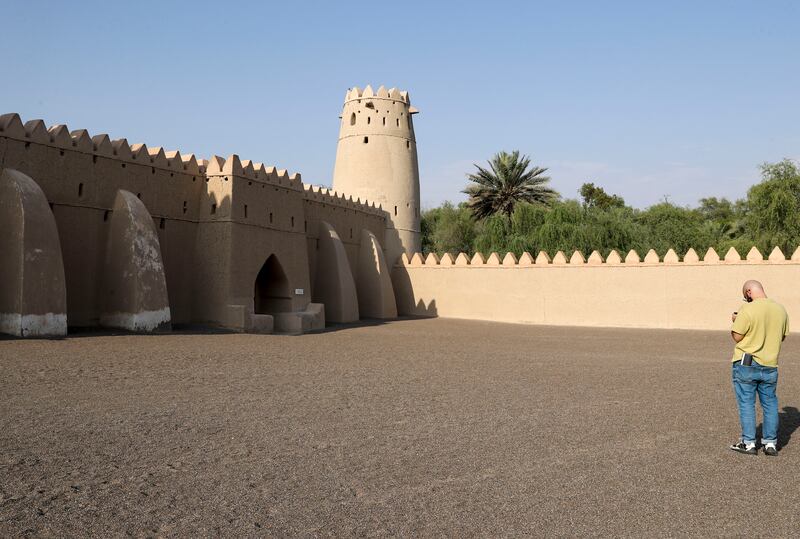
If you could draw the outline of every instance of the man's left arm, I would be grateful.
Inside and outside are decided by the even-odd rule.
[[[741,341],[749,330],[750,328],[750,322],[748,313],[742,308],[735,318],[732,325],[731,334],[732,339],[737,343]]]

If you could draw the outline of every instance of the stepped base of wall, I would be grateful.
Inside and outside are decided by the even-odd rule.
[[[325,328],[325,316],[324,305],[319,303],[310,303],[304,311],[287,313],[278,313],[273,316],[275,324],[275,333],[296,334],[306,333],[310,331],[320,330]]]

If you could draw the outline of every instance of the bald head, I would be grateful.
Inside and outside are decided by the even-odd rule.
[[[744,297],[748,302],[759,298],[767,298],[763,285],[759,281],[755,280],[748,280],[743,284],[742,292]]]

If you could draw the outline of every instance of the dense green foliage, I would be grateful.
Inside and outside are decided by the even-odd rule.
[[[535,254],[542,250],[552,254],[560,250],[568,253],[577,249],[587,254],[596,249],[605,257],[612,248],[623,254],[633,248],[642,255],[652,248],[662,255],[671,247],[681,256],[692,247],[702,256],[708,247],[714,247],[721,255],[733,245],[743,256],[754,244],[766,256],[776,245],[789,256],[800,243],[800,168],[796,162],[785,160],[778,163],[762,165],[762,181],[750,188],[745,199],[733,202],[724,198],[704,198],[693,208],[662,202],[640,211],[626,205],[623,199],[591,183],[584,184],[580,190],[581,200],[552,199],[547,204],[518,202],[510,213],[499,211],[483,218],[476,218],[473,208],[468,202],[456,206],[449,203],[422,213],[422,243],[424,252],[450,253],[499,252],[511,251],[519,255],[525,251]]]

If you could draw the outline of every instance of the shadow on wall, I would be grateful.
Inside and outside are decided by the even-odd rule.
[[[397,307],[398,315],[403,316],[438,317],[438,312],[435,299],[433,299],[426,305],[422,299],[415,300],[411,279],[405,266],[396,264],[397,260],[392,260],[393,265],[391,273]]]
[[[292,311],[292,297],[288,279],[275,254],[271,254],[263,265],[256,278],[254,289],[254,314],[271,314]]]

